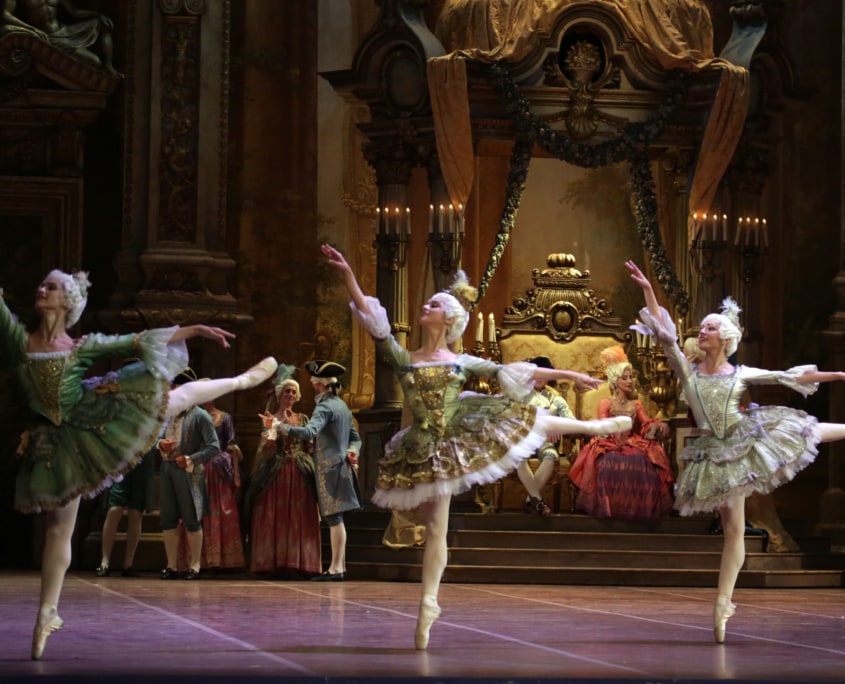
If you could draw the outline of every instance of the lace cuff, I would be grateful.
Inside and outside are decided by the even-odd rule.
[[[534,389],[534,374],[537,368],[534,364],[526,362],[514,362],[500,366],[496,378],[505,396],[521,401],[527,401]]]
[[[167,328],[158,328],[145,331],[138,334],[137,341],[139,348],[139,356],[155,378],[171,380],[189,365],[189,358],[187,347],[185,340],[173,343],[168,343],[179,326],[174,326]]]
[[[377,298],[365,295],[366,302],[371,313],[367,314],[362,313],[357,307],[354,302],[350,302],[349,305],[354,315],[360,323],[370,335],[376,339],[386,339],[391,333],[391,328],[386,311]]]

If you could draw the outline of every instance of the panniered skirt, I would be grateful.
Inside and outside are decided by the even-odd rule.
[[[167,380],[155,379],[143,363],[134,363],[98,378],[84,380],[82,399],[70,409],[58,426],[42,418],[28,427],[21,440],[22,457],[16,480],[15,509],[21,512],[35,512],[61,507],[79,495],[91,498],[118,480],[139,461],[155,443],[163,424],[168,400],[169,384]]]
[[[673,507],[671,484],[662,480],[661,471],[642,450],[620,444],[617,450],[609,450],[595,460],[595,483],[592,488],[579,490],[576,503],[577,507],[594,517],[639,520],[656,520],[670,512]]]
[[[260,490],[251,509],[250,558],[250,568],[252,572],[261,573],[284,571],[294,571],[307,575],[316,575],[322,571],[321,557],[320,521],[316,495],[313,485],[300,470],[295,460],[275,457],[263,462],[255,476],[263,482],[259,484]]]
[[[707,435],[698,438],[683,450],[679,458],[683,467],[678,479],[675,496],[675,507],[684,515],[717,510],[737,495],[746,497],[754,493],[766,494],[794,478],[796,474],[813,462],[818,453],[817,446],[820,441],[817,419],[805,412],[787,407],[771,406],[751,408],[745,411],[739,423],[732,427],[723,439]]]
[[[539,423],[543,412],[536,407],[502,397],[463,392],[453,415],[444,425],[434,410],[426,420],[417,422],[396,434],[385,447],[385,455],[379,462],[379,471],[373,502],[385,508],[407,510],[440,496],[458,494],[477,484],[493,482],[503,477],[536,451],[547,439]]]

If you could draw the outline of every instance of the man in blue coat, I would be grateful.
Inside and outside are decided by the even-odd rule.
[[[331,563],[326,572],[312,579],[318,581],[343,581],[346,575],[345,552],[347,535],[343,519],[344,512],[361,508],[356,477],[353,468],[357,461],[361,445],[361,439],[354,425],[352,413],[343,400],[336,394],[341,386],[337,378],[345,372],[345,367],[330,361],[311,361],[305,365],[316,393],[316,407],[307,425],[301,427],[282,425],[280,429],[296,438],[315,441],[314,459],[318,498],[321,517],[329,528],[332,553]]]

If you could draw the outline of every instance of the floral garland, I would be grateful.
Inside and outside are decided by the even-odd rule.
[[[522,95],[503,62],[495,62],[489,66],[493,84],[514,124],[516,137],[508,178],[507,196],[494,248],[479,287],[479,300],[484,293],[498,265],[511,234],[525,185],[533,142],[560,160],[585,168],[594,168],[627,160],[631,165],[635,217],[639,236],[654,269],[656,278],[683,316],[688,312],[690,299],[673,270],[659,232],[654,182],[647,152],[649,144],[659,136],[683,103],[687,83],[680,72],[672,72],[666,97],[653,117],[645,121],[628,123],[619,137],[594,144],[580,143],[535,117],[526,98]]]

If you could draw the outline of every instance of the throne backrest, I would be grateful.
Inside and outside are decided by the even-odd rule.
[[[574,370],[604,379],[604,372],[600,358],[601,351],[617,343],[629,352],[634,343],[633,333],[616,317],[608,300],[596,297],[595,292],[589,288],[591,281],[589,272],[581,272],[574,268],[574,256],[567,254],[551,254],[547,260],[549,269],[533,269],[534,287],[526,291],[524,296],[516,298],[506,310],[496,331],[497,355],[502,362],[527,360],[539,356],[547,356],[556,368]],[[596,418],[598,401],[610,395],[606,381],[599,388],[584,392],[576,391],[572,383],[557,383],[557,388],[579,420]]]

